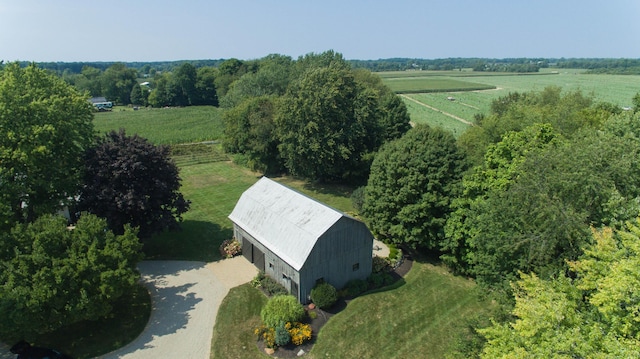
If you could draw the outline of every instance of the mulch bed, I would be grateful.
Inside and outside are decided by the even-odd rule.
[[[278,348],[272,356],[275,358],[297,358],[301,348],[305,354],[310,352],[317,339],[317,335],[322,327],[327,323],[330,318],[345,309],[351,299],[340,298],[331,308],[324,310],[318,308],[312,309],[318,314],[315,319],[311,319],[307,316],[306,320],[302,323],[310,324],[312,331],[312,339],[302,345],[298,346],[291,344]],[[413,262],[412,257],[405,255],[403,263],[390,273],[394,279],[394,282],[404,277],[411,269]],[[259,349],[264,352],[265,346],[264,341],[260,340],[256,342]],[[308,305],[304,308],[308,311]]]

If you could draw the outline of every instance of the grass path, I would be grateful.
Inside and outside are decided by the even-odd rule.
[[[455,115],[452,114],[441,110],[416,100],[409,96],[404,94],[400,94],[399,96],[416,103],[422,106],[443,114],[454,119],[463,123],[470,126],[475,126],[475,124]],[[476,107],[470,106],[471,107],[475,108]]]

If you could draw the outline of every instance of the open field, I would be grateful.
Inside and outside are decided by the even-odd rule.
[[[222,109],[210,106],[191,106],[183,108],[149,109],[145,108],[135,111],[125,107],[115,107],[113,111],[96,113],[94,119],[96,130],[101,133],[124,128],[129,135],[136,133],[156,144],[172,144],[208,141],[221,138],[223,132]]]
[[[407,79],[419,83],[427,84],[435,79],[441,82],[445,79],[454,80],[464,80],[471,79],[475,83],[479,83],[496,87],[492,90],[476,91],[445,91],[434,93],[412,93],[406,95],[415,100],[438,110],[429,109],[405,98],[404,101],[408,108],[413,122],[418,123],[426,123],[433,126],[439,126],[453,131],[457,137],[466,127],[449,116],[442,114],[447,113],[464,119],[473,123],[475,113],[488,113],[492,101],[511,92],[519,92],[540,91],[549,86],[557,86],[562,88],[564,92],[579,90],[588,95],[592,95],[596,101],[606,101],[622,107],[631,106],[631,100],[636,93],[640,92],[640,76],[628,75],[584,74],[582,70],[572,70],[562,69],[554,73],[549,68],[544,71],[538,74],[527,74],[475,73],[467,71],[450,71],[446,72],[420,71],[389,73],[380,73],[384,83],[392,87],[401,84],[408,83]],[[452,96],[454,101],[447,100]],[[413,85],[409,89],[420,86]]]

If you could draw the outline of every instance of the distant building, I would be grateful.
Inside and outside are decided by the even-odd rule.
[[[329,207],[270,179],[264,177],[243,193],[229,217],[234,226],[234,236],[241,244],[244,257],[265,273],[280,283],[303,303],[308,304],[311,290],[317,283],[324,281],[339,289],[344,287],[348,281],[355,279],[366,279],[372,272],[372,256],[373,236],[364,223],[335,209]]]
[[[113,107],[113,103],[110,101],[106,101],[108,100],[104,97],[94,97],[89,100],[95,108],[95,109],[100,111],[109,110]]]

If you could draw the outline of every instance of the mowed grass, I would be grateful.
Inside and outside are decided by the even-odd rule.
[[[182,230],[163,233],[154,237],[144,248],[148,259],[214,261],[220,260],[219,245],[226,239],[232,239],[232,224],[227,217],[231,212],[242,193],[259,179],[260,174],[246,169],[229,162],[214,162],[180,167],[180,175],[183,180],[181,191],[187,200],[191,200],[191,208],[183,217]]]
[[[222,359],[232,358],[237,359],[251,359],[263,357],[270,358],[266,354],[262,353],[256,345],[256,336],[253,331],[261,325],[260,311],[267,301],[266,295],[248,283],[231,289],[221,304],[216,319],[216,323],[213,332],[210,357]]]
[[[320,331],[317,343],[311,352],[313,358],[443,358],[455,347],[456,339],[463,334],[466,321],[480,314],[488,315],[494,307],[492,303],[480,300],[473,281],[454,276],[442,267],[424,262],[416,261],[405,279],[405,283],[397,288],[367,295],[357,298],[350,303],[345,310],[334,317]]]
[[[181,108],[143,108],[134,112],[130,108],[116,107],[113,111],[96,113],[94,117],[94,124],[98,133],[103,133],[124,128],[128,135],[138,134],[155,144],[166,144],[166,145],[207,141],[221,139],[223,132],[222,109],[210,106],[192,106]]]
[[[451,274],[443,267],[416,260],[406,278],[377,292],[366,294],[351,301],[346,308],[331,318],[319,333],[315,346],[306,357],[318,359],[323,358],[443,358],[455,348],[456,338],[465,335],[465,326],[470,318],[490,314],[496,304],[480,300],[474,282]],[[218,314],[212,342],[211,358],[254,358],[267,356],[258,351],[253,331],[260,323],[260,308],[267,300],[261,292],[246,284],[232,289],[221,305]]]

